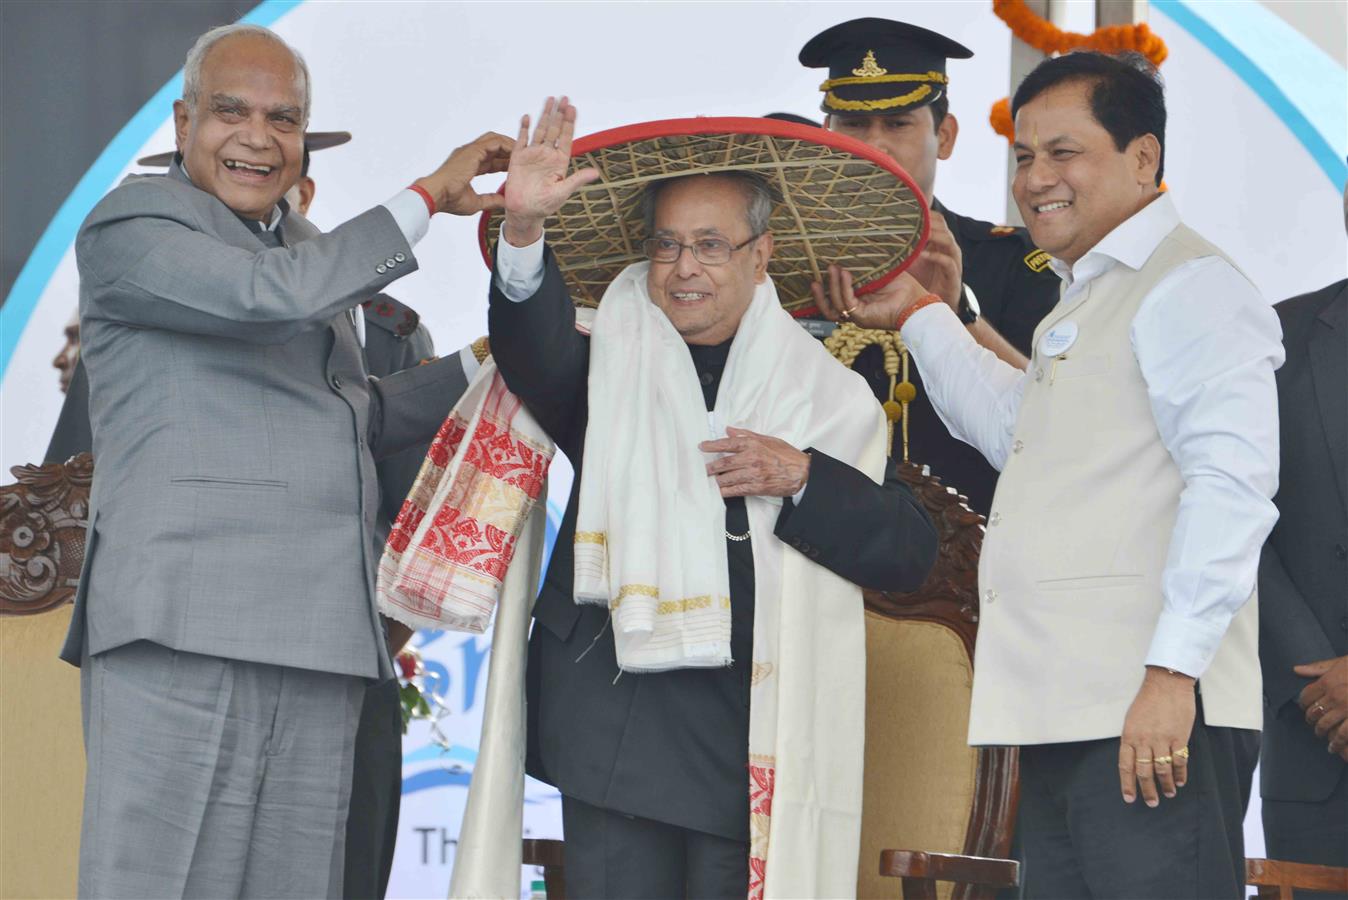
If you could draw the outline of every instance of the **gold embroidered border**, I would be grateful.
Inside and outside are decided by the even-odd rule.
[[[726,597],[713,598],[710,594],[674,600],[665,600],[658,602],[655,611],[657,615],[667,615],[694,610],[711,608],[715,599],[718,608],[727,609],[731,607],[730,599]],[[621,587],[616,598],[610,606],[610,610],[617,610],[625,599],[630,596],[642,596],[658,599],[659,593],[658,587],[644,584],[629,584]]]
[[[574,532],[573,544],[597,544],[602,546],[606,545],[606,532],[581,531]]]
[[[829,109],[852,111],[874,111],[910,105],[927,97],[933,90],[930,84],[923,84],[912,92],[896,97],[877,100],[846,100],[838,97],[830,91],[826,95],[824,102]]]
[[[657,606],[656,615],[667,615],[712,607],[713,599],[709,594],[700,596],[676,600],[661,601]],[[718,605],[721,608],[729,608],[729,599],[722,597]]]
[[[933,82],[941,84],[948,84],[948,77],[940,72],[930,71],[926,73],[901,74],[878,76],[843,77],[826,80],[820,85],[819,90],[828,91],[840,86],[863,84],[898,83],[911,82]]]

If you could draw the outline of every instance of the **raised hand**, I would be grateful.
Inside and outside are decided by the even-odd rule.
[[[480,175],[505,171],[515,142],[503,135],[489,131],[468,144],[456,149],[434,173],[418,180],[414,183],[427,191],[435,201],[438,212],[446,212],[458,215],[472,215],[488,209],[497,210],[503,208],[503,198],[495,192],[479,194],[472,187],[471,180]]]
[[[559,99],[548,97],[531,138],[529,132],[530,120],[527,114],[522,118],[515,151],[510,157],[505,190],[503,237],[513,245],[523,246],[533,243],[541,234],[543,222],[560,208],[576,189],[599,178],[599,172],[591,167],[567,176],[577,109],[564,96]]]
[[[818,282],[811,283],[817,307],[825,317],[833,321],[850,321],[864,328],[893,330],[899,314],[906,308],[928,293],[925,287],[906,272],[880,288],[865,295],[854,294],[851,274],[835,263],[828,268],[828,288]]]

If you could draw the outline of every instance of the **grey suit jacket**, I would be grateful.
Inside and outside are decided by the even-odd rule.
[[[131,177],[93,209],[76,240],[84,362],[88,373],[96,471],[92,490],[88,544],[72,625],[61,657],[72,662],[142,638],[182,651],[370,677],[391,675],[374,602],[375,526],[380,500],[374,461],[431,438],[466,384],[457,355],[380,380],[369,378],[348,310],[417,266],[410,247],[388,211],[378,206],[324,235],[296,213],[287,212],[280,226],[285,247],[268,249],[225,205],[192,185],[175,164],[167,176]]]
[[[1261,766],[1261,796],[1274,800],[1317,802],[1328,798],[1348,764],[1326,752],[1326,741],[1315,736],[1296,700],[1310,680],[1294,674],[1292,666],[1348,654],[1348,320],[1348,281],[1340,281],[1321,290],[1277,304],[1288,358],[1277,374],[1281,439],[1280,486],[1274,499],[1280,517],[1264,546],[1259,569],[1260,654],[1266,703]]]

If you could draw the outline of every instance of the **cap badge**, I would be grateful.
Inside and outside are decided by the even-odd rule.
[[[852,74],[859,77],[878,77],[888,74],[888,70],[877,65],[873,50],[868,50],[863,59],[861,66],[852,70]]]

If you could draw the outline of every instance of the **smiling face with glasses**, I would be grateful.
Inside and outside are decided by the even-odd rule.
[[[717,175],[701,175],[681,178],[661,186],[655,198],[651,235],[642,246],[651,263],[647,286],[651,298],[689,344],[714,345],[732,338],[753,297],[756,286],[764,281],[772,247],[771,233],[754,234],[749,221],[750,194],[744,184],[736,179]]]

